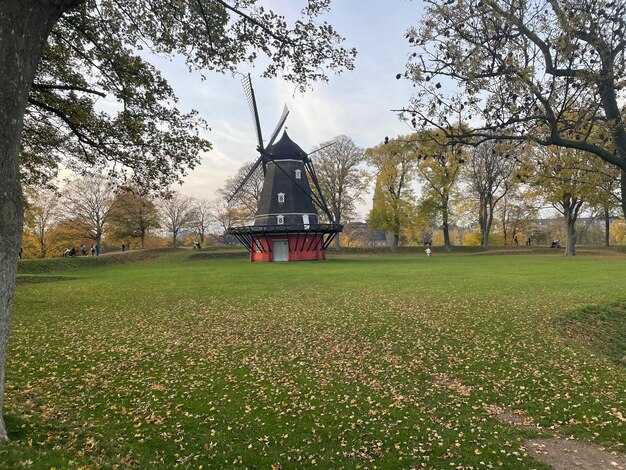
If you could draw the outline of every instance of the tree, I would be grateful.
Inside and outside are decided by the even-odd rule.
[[[63,190],[63,198],[66,210],[65,219],[73,222],[79,236],[93,240],[97,244],[101,244],[102,238],[106,230],[108,221],[112,211],[115,200],[114,188],[107,178],[101,175],[86,175],[70,182]]]
[[[620,190],[620,173],[619,169],[606,163],[602,165],[598,163],[596,166],[599,174],[599,182],[597,202],[597,208],[603,213],[604,221],[604,243],[606,247],[610,246],[611,233],[610,233],[612,213],[621,206],[622,202]]]
[[[249,172],[255,162],[251,161],[246,163],[240,167],[236,175],[227,179],[224,187],[218,190],[219,196],[224,199],[225,204],[232,207],[236,207],[238,212],[245,215],[245,219],[252,220],[255,216],[264,182],[264,175],[261,166],[255,171],[240,190],[235,195],[234,191]],[[234,196],[232,200],[228,201],[231,196]]]
[[[461,122],[477,123],[473,129],[454,137],[459,141],[475,144],[485,140],[531,141],[544,146],[554,145],[593,154],[621,170],[622,207],[626,213],[626,118],[623,105],[626,62],[624,32],[626,28],[626,3],[622,0],[610,2],[558,0],[533,1],[487,0],[447,1],[427,0],[428,5],[420,27],[408,29],[406,36],[409,44],[416,49],[408,63],[404,76],[415,82],[419,90],[404,113],[416,126],[420,123],[437,127],[444,131]]]
[[[188,228],[192,222],[194,214],[193,200],[190,196],[185,196],[177,192],[173,192],[170,196],[161,200],[160,205],[160,209],[164,227],[171,233],[173,246],[177,247],[177,239],[181,229]]]
[[[150,231],[160,227],[160,220],[158,210],[155,204],[149,196],[142,196],[132,189],[119,194],[114,201],[110,215],[110,230],[113,235],[118,238],[139,238],[141,250],[145,248],[145,240]]]
[[[400,137],[366,150],[365,160],[376,169],[376,181],[373,207],[367,219],[368,225],[374,229],[381,229],[392,234],[391,246],[392,252],[396,252],[402,230],[408,221],[413,210],[414,200],[413,189],[409,186],[417,169],[418,154],[413,143],[405,137]]]
[[[496,207],[500,200],[505,197],[514,185],[513,176],[517,166],[516,160],[510,155],[505,154],[512,149],[502,143],[486,142],[473,148],[468,160],[466,175],[470,188],[477,197],[478,207],[478,217],[482,240],[482,245],[486,250],[489,246],[489,237],[494,217]]]
[[[531,238],[530,233],[532,223],[538,216],[540,207],[542,206],[539,195],[539,191],[528,188],[520,184],[516,184],[503,196],[496,209],[495,213],[501,227],[504,244],[507,245],[517,237],[519,243],[519,235],[523,233],[525,239]]]
[[[418,157],[420,162],[417,166],[420,178],[425,184],[426,188],[424,194],[423,205],[432,206],[440,218],[443,232],[445,250],[450,251],[451,247],[449,228],[449,221],[451,210],[451,201],[463,161],[461,149],[445,145],[445,137],[440,132],[432,131],[424,131],[417,139],[421,142],[419,149],[420,153]]]
[[[567,240],[565,252],[565,256],[574,256],[576,241],[576,222],[585,204],[592,206],[600,201],[598,189],[602,178],[596,168],[603,163],[597,158],[592,158],[580,151],[560,149],[556,146],[541,152],[541,165],[536,177],[535,183],[541,187],[545,194],[547,202],[551,203],[565,218]]]
[[[241,226],[250,218],[250,214],[239,205],[228,203],[226,197],[220,197],[222,194],[222,190],[217,190],[217,197],[211,204],[211,212],[212,218],[216,225],[220,243],[229,243],[230,241],[238,243],[235,237],[227,234],[227,230],[233,226]]]
[[[370,181],[367,173],[359,167],[364,161],[364,150],[358,147],[350,137],[344,135],[340,135],[327,142],[322,143],[316,148],[320,150],[314,155],[315,168],[322,194],[334,219],[334,223],[344,223],[349,217],[354,216],[355,204],[362,200],[362,195]],[[335,237],[335,248],[340,249],[340,237]]]
[[[193,204],[191,220],[191,225],[196,233],[200,243],[204,243],[206,234],[209,228],[214,222],[211,203],[209,201],[201,199],[202,200],[194,200]]]
[[[39,251],[39,257],[45,258],[53,241],[52,233],[59,219],[60,214],[59,201],[59,194],[50,190],[37,190],[29,189],[25,191],[27,199],[27,203],[25,207],[25,230],[36,240]]]
[[[199,136],[200,123],[194,112],[184,114],[174,108],[175,97],[166,81],[135,52],[147,48],[161,55],[179,54],[185,57],[190,68],[201,70],[235,71],[240,64],[254,62],[260,52],[270,58],[263,76],[272,77],[283,71],[284,78],[303,88],[313,80],[327,80],[325,68],[339,70],[353,67],[354,51],[339,46],[342,39],[330,25],[316,19],[328,9],[327,0],[309,0],[302,11],[301,19],[290,26],[282,16],[269,9],[258,8],[255,0],[240,2],[197,0],[166,2],[158,0],[134,0],[130,2],[86,0],[42,0],[24,3],[20,0],[5,0],[0,9],[0,44],[12,46],[0,48],[0,221],[0,410],[4,392],[4,375],[11,308],[15,286],[17,260],[23,223],[23,201],[20,178],[39,180],[55,172],[55,166],[68,155],[72,165],[100,166],[121,180],[131,178],[156,191],[177,180],[198,161],[200,151],[209,149],[209,143]],[[116,101],[118,113],[101,112],[94,101],[103,96]],[[0,440],[7,440],[4,422],[0,418]]]

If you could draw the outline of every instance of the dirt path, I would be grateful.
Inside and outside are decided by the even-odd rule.
[[[597,445],[558,435],[550,438],[530,439],[524,443],[524,448],[535,460],[548,465],[557,470],[570,470],[574,469],[595,470],[626,470],[626,455],[618,453]],[[521,410],[512,410],[496,405],[491,405],[485,408],[490,415],[509,425],[520,428],[545,431],[534,424],[530,418]]]

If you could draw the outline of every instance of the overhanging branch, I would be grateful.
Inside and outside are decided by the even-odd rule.
[[[97,95],[102,97],[106,97],[106,93],[80,86],[70,85],[48,84],[37,83],[33,83],[31,88],[45,90],[54,89],[72,91],[79,91],[83,92]]]

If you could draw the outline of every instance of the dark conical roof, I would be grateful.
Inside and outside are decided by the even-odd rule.
[[[266,149],[266,151],[274,160],[289,159],[300,159],[304,160],[307,154],[294,142],[289,137],[285,130],[281,138],[281,139]]]

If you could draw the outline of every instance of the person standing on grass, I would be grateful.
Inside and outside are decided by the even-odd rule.
[[[97,256],[99,256],[100,251],[100,247],[99,243],[96,243],[95,248],[96,257]]]
[[[121,246],[122,248],[122,252],[124,253],[126,249],[126,245],[124,241],[123,241]]]
[[[92,244],[90,250],[92,256],[96,255],[95,254],[95,246],[96,245]]]
[[[427,247],[425,251],[425,252],[427,255],[427,257],[431,257],[431,255],[432,251],[430,247]]]

